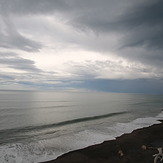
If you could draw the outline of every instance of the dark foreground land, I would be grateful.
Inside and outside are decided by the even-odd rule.
[[[153,154],[159,153],[158,152],[156,148],[159,147],[163,147],[163,123],[161,120],[162,124],[156,124],[152,126],[145,128],[139,129],[134,131],[130,134],[125,134],[117,138],[115,139],[117,140],[106,141],[101,144],[97,145],[95,145],[82,149],[70,152],[59,157],[55,160],[47,162],[48,163],[153,163]]]

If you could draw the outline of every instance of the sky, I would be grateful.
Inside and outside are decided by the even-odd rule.
[[[114,92],[147,93],[163,93],[163,1],[161,0],[75,0],[0,0],[0,89],[37,90],[88,90]]]

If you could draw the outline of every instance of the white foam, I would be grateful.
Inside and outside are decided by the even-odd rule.
[[[162,111],[158,114],[157,119],[159,120],[163,120],[163,108]]]
[[[146,118],[139,118],[129,123],[117,123],[115,127],[114,127],[117,132],[122,134],[125,133],[130,133],[134,130],[136,129],[150,126],[154,124],[158,124],[161,122],[157,121],[157,118],[152,117],[148,117]]]
[[[20,143],[14,144],[10,144],[3,146],[0,147],[0,162],[3,163],[34,163],[46,161],[57,158],[59,156],[70,151],[82,148],[99,143],[103,142],[105,140],[114,139],[114,137],[103,132],[99,131],[90,130],[86,130],[76,133],[72,133],[68,135],[63,135],[59,137],[52,139],[45,140],[34,143],[30,143],[24,144]]]
[[[41,161],[46,161],[48,157],[49,160],[50,159],[50,155],[49,155],[48,151],[46,151],[45,147],[40,143],[34,143],[24,144],[19,143],[15,144],[10,144],[3,146],[0,147],[0,162],[3,163],[35,163]],[[51,156],[52,156],[51,159],[54,157],[54,153],[52,153]]]
[[[52,139],[44,140],[33,143],[24,143],[10,144],[2,146],[0,146],[0,162],[3,163],[34,163],[46,161],[57,158],[59,156],[70,151],[86,147],[92,145],[100,143],[106,140],[116,139],[114,138],[121,135],[124,133],[129,133],[136,129],[149,126],[160,123],[158,120],[163,119],[163,112],[161,112],[158,116],[154,117],[139,118],[134,120],[134,121],[127,123],[118,123],[108,127],[103,127],[104,130],[86,129],[86,130],[74,133],[72,132],[68,134],[57,137]]]

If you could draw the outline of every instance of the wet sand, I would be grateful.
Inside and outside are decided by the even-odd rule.
[[[153,126],[148,127],[140,129],[138,129],[129,134],[123,134],[122,136],[118,137],[114,140],[106,141],[100,144],[95,145],[82,149],[70,152],[61,156],[54,160],[46,162],[47,163],[153,163],[153,155],[157,153],[158,153],[157,148],[159,147],[163,147],[163,120],[162,123],[153,125]]]

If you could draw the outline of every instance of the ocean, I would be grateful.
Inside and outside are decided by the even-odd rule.
[[[86,147],[92,145],[100,143],[106,140],[110,140],[125,133],[130,133],[135,129],[149,126],[153,124],[160,123],[158,120],[163,118],[163,95],[128,94],[118,93],[85,92],[72,92],[68,91],[66,92],[60,91],[62,92],[29,91],[0,91],[0,163],[35,163],[54,159],[61,155],[70,151]]]

